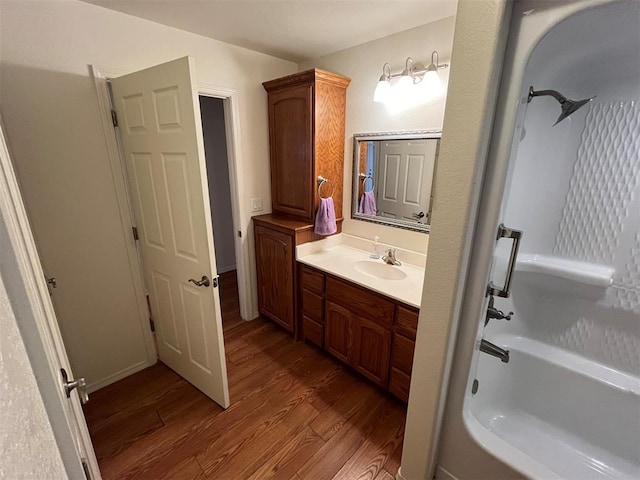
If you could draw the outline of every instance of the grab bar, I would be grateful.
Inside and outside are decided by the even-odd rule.
[[[516,260],[520,243],[523,233],[522,231],[517,230],[506,227],[504,224],[499,224],[496,241],[502,238],[510,238],[514,240],[512,246],[506,275],[503,287],[499,287],[490,281],[487,287],[486,296],[496,296],[506,298],[510,297],[510,290],[513,271],[515,267]]]

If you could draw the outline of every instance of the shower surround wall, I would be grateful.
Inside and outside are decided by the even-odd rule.
[[[563,280],[550,280],[545,276],[515,271],[512,304],[507,300],[498,300],[500,307],[515,309],[514,320],[508,324],[492,324],[487,331],[492,333],[521,334],[574,352],[626,373],[640,376],[640,210],[640,109],[637,101],[625,99],[596,101],[570,119],[560,132],[554,131],[564,125],[551,126],[559,107],[551,101],[544,105],[535,100],[527,107],[523,138],[520,143],[509,192],[504,204],[504,223],[525,232],[519,255],[545,255],[614,268],[613,284],[603,291],[577,289]]]

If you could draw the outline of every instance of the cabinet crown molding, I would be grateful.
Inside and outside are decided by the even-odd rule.
[[[288,88],[292,86],[301,85],[312,83],[323,83],[343,88],[347,88],[351,81],[350,78],[334,73],[316,68],[297,73],[269,81],[263,82],[263,86],[267,92],[272,92],[281,89]]]

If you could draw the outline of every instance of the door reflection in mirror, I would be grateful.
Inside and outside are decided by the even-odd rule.
[[[432,186],[441,133],[440,131],[409,132],[369,134],[358,134],[354,136],[354,183],[352,203],[352,218],[386,224],[419,231],[428,231],[434,194]]]

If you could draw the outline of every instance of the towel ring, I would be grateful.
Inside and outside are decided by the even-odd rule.
[[[318,186],[318,195],[320,199],[332,197],[335,191],[335,184],[330,180],[319,175],[317,180]],[[322,186],[326,183],[327,183],[331,184],[332,188],[331,192],[327,197],[323,197],[321,193],[321,190]]]
[[[363,183],[363,192],[368,193],[368,192],[372,192],[374,190],[374,186],[373,177],[369,175],[367,175],[361,174],[361,178]],[[367,180],[371,180],[371,186],[370,190],[367,191],[366,188],[366,182]]]

